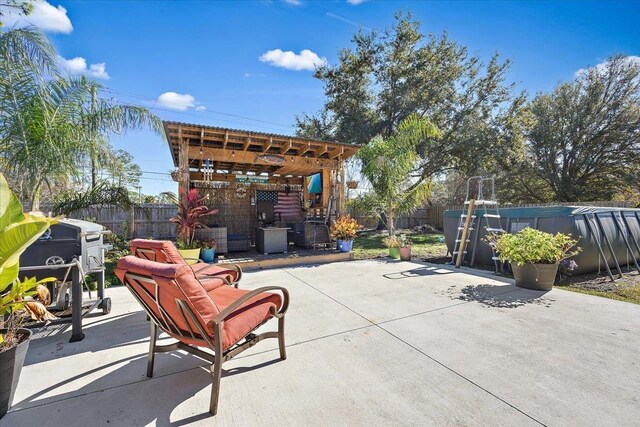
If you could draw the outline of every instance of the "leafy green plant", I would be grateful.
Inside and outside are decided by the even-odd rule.
[[[61,192],[57,195],[53,209],[54,214],[59,215],[68,215],[79,210],[87,208],[96,205],[111,205],[125,210],[129,210],[136,205],[131,199],[126,188],[112,185],[105,181],[97,183],[93,188],[81,192],[69,190]]]
[[[555,264],[566,258],[570,257],[579,253],[580,248],[575,248],[577,241],[573,239],[570,235],[561,233],[551,234],[528,227],[514,234],[505,233],[501,234],[491,233],[485,239],[488,244],[493,245],[501,261],[505,262],[507,261],[518,266],[531,263],[534,264]]]
[[[217,249],[217,241],[214,239],[210,240],[199,240],[198,242],[198,246],[202,249]]]
[[[412,243],[412,241],[410,237],[409,237],[405,234],[401,234],[399,240],[399,247],[411,247]]]
[[[0,327],[9,329],[5,335],[15,336],[15,323],[11,321],[12,315],[16,309],[21,307],[20,301],[30,294],[35,287],[42,282],[37,282],[33,279],[27,279],[22,282],[18,281],[20,255],[48,229],[56,220],[37,213],[24,213],[20,202],[16,196],[10,189],[4,176],[0,173],[0,293]],[[0,334],[0,346],[5,340],[3,334]],[[10,315],[8,320],[4,320],[4,314]]]

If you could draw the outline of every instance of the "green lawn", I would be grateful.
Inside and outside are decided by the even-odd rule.
[[[446,245],[439,240],[443,238],[443,234],[428,234],[418,233],[411,231],[403,232],[398,230],[397,234],[405,234],[412,239],[412,256],[417,258],[445,256],[447,252]],[[365,259],[383,257],[388,256],[388,249],[382,244],[382,240],[387,236],[386,232],[368,232],[365,234],[361,234],[354,240],[353,247],[354,259]]]

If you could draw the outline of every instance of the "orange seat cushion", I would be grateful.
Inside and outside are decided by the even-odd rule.
[[[271,317],[270,310],[273,306],[277,311],[282,303],[282,299],[279,294],[275,294],[263,292],[250,299],[238,308],[223,322],[222,335],[223,350],[229,348],[258,326]],[[208,293],[221,311],[238,299],[251,291],[226,286],[222,286],[213,290]]]

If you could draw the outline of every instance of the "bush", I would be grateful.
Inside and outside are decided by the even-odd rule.
[[[528,263],[541,264],[555,264],[566,258],[573,256],[579,252],[579,248],[572,250],[577,242],[570,235],[561,233],[551,234],[528,227],[515,234],[490,234],[486,239],[487,243],[495,247],[501,262],[507,261],[518,266],[521,266]]]

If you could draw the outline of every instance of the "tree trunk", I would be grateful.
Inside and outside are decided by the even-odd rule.
[[[387,217],[388,223],[389,233],[390,237],[395,235],[394,223],[394,219],[393,214],[394,216],[394,211],[391,203],[388,204]]]
[[[91,152],[91,189],[95,188],[97,184],[97,163],[96,158],[95,147]],[[91,113],[94,114],[96,109],[97,99],[96,87],[92,85],[91,90],[91,96],[92,100],[91,109]],[[92,137],[94,136],[92,131]]]

